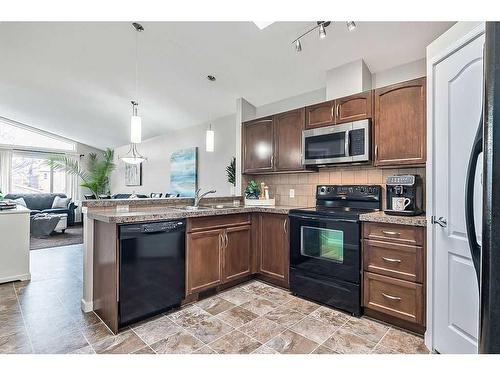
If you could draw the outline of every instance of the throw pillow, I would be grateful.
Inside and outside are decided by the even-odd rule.
[[[25,198],[20,197],[20,198],[10,200],[13,202],[17,204],[17,205],[21,205],[22,206],[27,207],[27,205],[24,199]]]
[[[58,196],[57,195],[54,199],[52,206],[53,209],[66,209],[71,200],[71,198],[62,198]]]

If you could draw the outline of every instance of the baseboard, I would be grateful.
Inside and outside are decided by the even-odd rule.
[[[86,313],[89,312],[93,311],[93,302],[91,301],[85,301],[82,297],[81,302],[81,310]]]
[[[26,273],[26,274],[17,275],[1,278],[0,279],[0,283],[5,283],[15,281],[24,281],[29,280],[31,279],[31,275],[30,273]]]

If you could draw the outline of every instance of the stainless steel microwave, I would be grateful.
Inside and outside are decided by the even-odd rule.
[[[314,165],[318,166],[341,163],[354,163],[368,161],[370,160],[370,143],[371,139],[370,132],[370,120],[361,120],[358,121],[303,131],[302,148],[302,163],[305,165]]]

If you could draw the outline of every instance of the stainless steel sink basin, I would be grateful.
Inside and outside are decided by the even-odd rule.
[[[197,206],[185,206],[180,208],[187,211],[195,211],[206,210],[211,209],[211,207]]]

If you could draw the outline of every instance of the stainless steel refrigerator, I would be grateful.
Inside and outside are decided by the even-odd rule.
[[[483,113],[473,145],[467,173],[465,205],[467,233],[473,261],[476,271],[480,288],[480,308],[479,353],[500,353],[500,22],[486,22],[484,57],[484,84]],[[483,194],[482,227],[482,241],[479,245],[476,235],[473,209],[474,179],[477,163],[479,157],[483,157],[483,167],[482,190]]]

